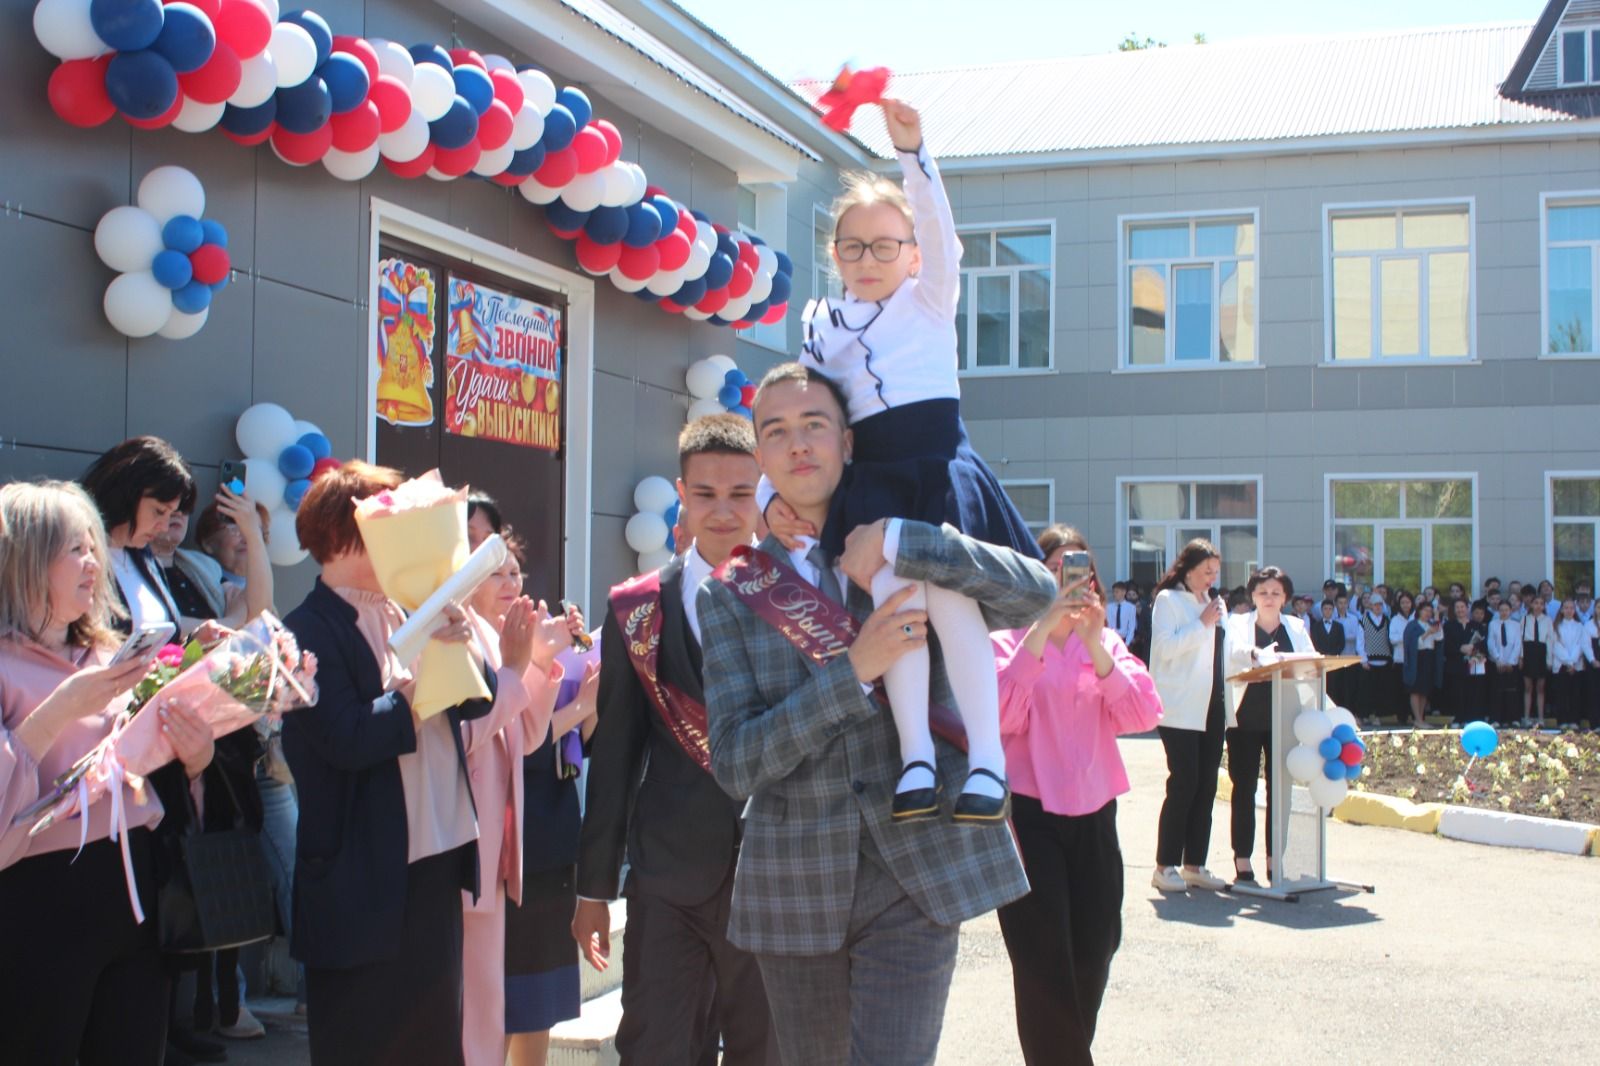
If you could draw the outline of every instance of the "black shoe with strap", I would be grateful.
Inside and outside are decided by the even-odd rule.
[[[998,797],[964,790],[957,798],[953,813],[953,820],[959,824],[986,824],[1004,821],[1009,816],[1009,788],[1005,779],[985,768],[980,767],[971,769],[969,776],[983,775],[998,783],[1002,789],[1002,795]]]
[[[934,786],[895,792],[892,803],[891,817],[894,822],[911,822],[937,819],[939,811],[939,788],[936,768],[926,761],[918,760],[904,765],[901,777],[913,769],[922,768],[928,770],[935,780]]]

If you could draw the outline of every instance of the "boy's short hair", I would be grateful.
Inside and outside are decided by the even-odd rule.
[[[678,453],[681,476],[684,472],[689,459],[695,455],[710,454],[742,455],[754,458],[756,443],[753,425],[749,419],[729,413],[703,416],[685,425],[680,432],[678,440]]]
[[[1115,581],[1112,586],[1113,591],[1121,590],[1126,592],[1128,586],[1126,582],[1120,581]]]
[[[782,383],[795,382],[806,384],[819,384],[827,389],[838,405],[841,416],[841,429],[849,424],[849,404],[842,387],[833,380],[814,368],[797,362],[786,362],[773,367],[762,377],[752,402],[752,411],[760,405],[763,396],[768,389]]]

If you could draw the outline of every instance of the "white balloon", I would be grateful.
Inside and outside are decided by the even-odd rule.
[[[540,112],[530,104],[525,102],[514,117],[514,127],[512,136],[509,142],[515,151],[522,151],[532,147],[541,140],[544,129],[544,119]]]
[[[240,108],[252,108],[262,105],[273,96],[277,87],[277,66],[269,50],[241,62],[241,80],[239,86],[226,102]]]
[[[281,12],[279,0],[256,0],[256,2],[266,10],[268,14],[270,22],[275,24],[279,20]]]
[[[548,114],[556,101],[557,91],[553,81],[544,72],[534,69],[518,71],[517,77],[524,90],[526,101],[534,106],[541,116]]]
[[[246,492],[252,499],[268,507],[270,512],[283,508],[283,495],[288,482],[278,468],[276,458],[246,457],[245,462],[245,476],[244,480]]]
[[[111,50],[94,30],[90,16],[90,0],[41,0],[33,12],[33,29],[41,45],[50,53],[63,60],[93,58]]]
[[[661,548],[665,545],[670,531],[662,515],[658,513],[641,512],[632,516],[627,523],[625,529],[625,539],[630,548],[639,553],[652,551]]]
[[[164,249],[161,226],[150,213],[138,206],[117,206],[107,212],[97,224],[94,237],[95,249],[100,258],[108,267],[120,272],[150,271],[155,257]]]
[[[425,62],[416,64],[411,85],[413,112],[419,112],[427,122],[436,121],[449,111],[456,94],[455,85],[451,74],[436,63]]]
[[[246,457],[270,462],[275,471],[278,457],[282,450],[297,441],[301,435],[291,414],[280,405],[268,402],[253,404],[242,413],[236,421],[235,440]],[[260,502],[268,502],[262,497],[256,497]]]
[[[293,566],[307,558],[309,553],[301,547],[295,526],[295,514],[284,505],[270,509],[270,536],[268,542],[268,556],[273,565],[281,567]]]
[[[734,358],[726,354],[719,353],[707,357],[707,360],[718,367],[720,372],[725,376],[727,372],[738,368]]]
[[[725,382],[725,378],[729,368],[725,368],[716,362],[716,357],[699,360],[691,365],[686,373],[686,385],[690,394],[698,399],[715,398]]]
[[[759,264],[757,274],[765,274],[769,279],[778,272],[778,260],[775,250],[767,244],[761,244],[756,246]]]
[[[643,574],[652,572],[663,567],[673,559],[674,553],[664,546],[654,550],[640,553],[638,557],[639,574]]]
[[[607,206],[627,206],[632,202],[631,198],[634,188],[634,182],[631,174],[626,167],[618,163],[614,163],[598,171],[602,184],[602,194],[601,203]]]
[[[396,78],[409,88],[412,83],[415,63],[407,48],[396,42],[379,38],[373,38],[368,41],[376,49],[380,74],[386,74]]]
[[[718,235],[712,225],[696,220],[697,227],[695,241],[697,246],[705,250],[708,256],[715,254],[718,244]]]
[[[446,174],[435,167],[431,167],[425,172],[426,176],[436,181],[445,182],[456,180],[450,175]]]
[[[472,172],[484,177],[492,177],[503,172],[511,163],[516,150],[508,142],[497,149],[483,151],[480,155],[478,162],[472,167]]]
[[[147,337],[153,335],[165,325],[173,310],[171,291],[157,282],[149,270],[124,273],[112,280],[104,295],[103,308],[108,320],[115,329],[130,337]]]
[[[592,174],[580,175],[562,189],[561,198],[569,207],[576,211],[592,211],[600,205],[602,194],[604,190],[603,177],[597,172]]]
[[[279,22],[274,25],[267,52],[271,54],[277,70],[277,87],[290,88],[303,84],[313,75],[317,64],[317,51],[315,42],[308,32],[298,24]]]
[[[637,511],[661,514],[665,514],[678,499],[676,489],[672,481],[660,476],[648,476],[638,483],[633,494],[633,500]]]
[[[685,317],[695,321],[706,321],[711,315],[707,312],[701,311],[696,308],[691,306],[684,309],[683,314]]]
[[[503,55],[491,53],[483,53],[481,57],[487,70],[492,73],[497,70],[503,70],[515,75],[516,71],[515,64]]]
[[[429,142],[429,127],[427,122],[414,107],[403,126],[389,133],[381,133],[376,143],[382,155],[396,162],[402,163],[414,160],[427,149]]]
[[[1331,735],[1332,726],[1327,715],[1320,710],[1308,709],[1298,715],[1293,724],[1293,731],[1298,742],[1314,748]]]
[[[752,303],[759,303],[766,300],[771,295],[772,281],[772,275],[757,272],[754,277],[749,294]]]
[[[1301,744],[1293,748],[1286,756],[1286,766],[1292,778],[1303,784],[1308,784],[1316,778],[1322,776],[1324,762],[1314,748]]]
[[[1331,809],[1338,806],[1348,795],[1348,782],[1342,778],[1335,780],[1319,773],[1307,786],[1314,802],[1323,809]]]
[[[358,152],[345,152],[332,147],[328,150],[321,161],[326,170],[334,177],[346,181],[358,181],[370,175],[379,162],[380,152],[379,146],[375,143]]]
[[[687,421],[693,421],[706,416],[726,413],[726,409],[714,395],[713,397],[697,399],[688,407]],[[696,312],[703,319],[708,316],[701,312]],[[687,315],[694,308],[688,308],[683,312]]]
[[[174,308],[163,326],[157,331],[157,335],[167,339],[180,340],[193,336],[205,325],[209,314],[209,307],[194,314],[188,314]]]
[[[203,103],[186,97],[179,113],[172,122],[174,128],[187,133],[201,133],[216,126],[223,114],[226,106],[225,102],[210,104]]]
[[[748,293],[743,297],[732,299],[717,314],[726,321],[731,322],[738,321],[744,318],[752,304]]]
[[[638,280],[630,278],[623,274],[619,267],[614,267],[609,273],[609,277],[616,288],[625,293],[634,293],[643,289],[648,279]]]
[[[560,197],[561,190],[545,186],[534,178],[530,176],[517,186],[523,197],[531,203],[538,205],[546,205],[552,203]]]
[[[692,246],[690,257],[683,269],[684,280],[694,280],[703,277],[708,271],[711,254],[703,247],[697,243]]]
[[[653,294],[664,297],[669,296],[678,291],[683,286],[683,279],[680,271],[659,271],[646,281],[646,289]]]
[[[1359,734],[1361,726],[1355,715],[1346,708],[1334,705],[1329,707],[1326,712],[1330,725],[1330,735],[1332,730],[1341,725],[1347,725]]]
[[[185,168],[173,165],[164,165],[156,168],[147,173],[139,185],[136,198],[138,205],[151,214],[162,227],[175,216],[184,215],[197,219],[203,218],[205,205],[205,191],[198,178]]]
[[[637,202],[643,199],[648,189],[649,182],[646,174],[642,167],[634,163],[625,164],[634,180],[634,190],[627,203]]]

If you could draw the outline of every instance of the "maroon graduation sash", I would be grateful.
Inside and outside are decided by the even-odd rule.
[[[735,546],[731,555],[713,574],[745,605],[780,633],[819,670],[847,651],[859,634],[859,624],[845,608],[756,546]],[[930,703],[930,725],[932,732],[965,751],[967,747],[966,736],[958,715],[950,709]],[[887,698],[880,682],[874,689],[874,696],[887,707]]]
[[[660,573],[655,570],[612,588],[611,605],[621,630],[630,661],[649,699],[674,739],[686,754],[704,770],[710,772],[709,744],[706,707],[660,676],[658,666],[662,619]]]

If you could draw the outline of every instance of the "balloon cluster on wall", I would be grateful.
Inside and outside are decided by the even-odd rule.
[[[118,114],[139,129],[169,126],[194,134],[216,127],[241,145],[268,143],[281,160],[297,167],[319,162],[335,178],[357,182],[382,164],[399,177],[447,180],[470,175],[518,188],[530,202],[544,206],[551,229],[576,245],[578,263],[593,275],[607,274],[618,288],[696,320],[742,328],[783,319],[792,287],[793,264],[758,239],[729,231],[648,183],[642,167],[622,160],[622,134],[612,122],[595,118],[588,96],[501,56],[430,44],[411,45],[333,33],[325,18],[310,10],[279,12],[278,0],[40,0],[34,12],[34,32],[44,47],[63,61],[50,78],[49,103],[62,120],[81,127],[98,126]]]
[[[217,221],[204,218],[205,194],[200,182],[190,171],[173,165],[152,169],[139,184],[135,205],[114,207],[97,224],[94,237],[96,252],[104,263],[119,273],[106,290],[102,307],[113,328],[130,337],[160,336],[174,340],[192,337],[206,322],[213,295],[227,285],[231,270],[226,229]]]
[[[331,457],[331,445],[325,434],[314,424],[293,418],[289,411],[274,403],[258,403],[245,410],[236,422],[236,440],[245,457],[244,491],[251,499],[267,507],[271,516],[271,534],[267,550],[274,566],[293,566],[306,558],[307,552],[300,546],[295,530],[294,513],[314,480],[341,466],[341,460]]]
[[[1292,725],[1298,743],[1286,756],[1287,769],[1295,781],[1307,786],[1314,802],[1324,809],[1332,809],[1346,798],[1349,782],[1360,777],[1366,748],[1359,738],[1359,724],[1354,715],[1344,707],[1332,706],[1326,712],[1312,708],[1301,712]]]
[[[686,386],[693,399],[688,409],[687,422],[713,414],[732,413],[749,419],[756,386],[729,356],[718,354],[696,361],[686,371]]]
[[[638,573],[646,573],[659,568],[672,559],[676,547],[674,530],[677,524],[680,505],[675,485],[667,479],[659,476],[650,476],[639,482],[634,491],[634,500],[637,511],[629,520],[625,528],[625,541],[638,555]]]

